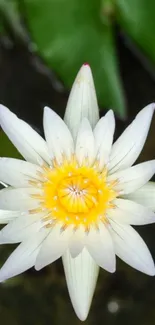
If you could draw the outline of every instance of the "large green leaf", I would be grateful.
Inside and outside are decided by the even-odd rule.
[[[118,112],[121,116],[125,116],[125,105],[119,75],[117,64],[117,56],[115,52],[115,45],[110,24],[105,24],[101,17],[101,0],[96,0],[92,1],[88,0],[37,0],[21,0],[20,3],[27,22],[32,40],[36,43],[39,53],[48,64],[58,75],[69,89],[70,88],[80,67],[85,61],[89,62],[92,68],[99,100],[99,104],[105,107],[111,107]]]
[[[155,62],[155,0],[116,0],[116,13],[118,22],[126,32],[140,47],[144,52],[144,53],[148,55],[151,60]]]

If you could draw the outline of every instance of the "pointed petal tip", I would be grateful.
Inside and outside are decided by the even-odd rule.
[[[53,118],[58,117],[61,121],[61,118],[53,109],[48,106],[45,106],[44,109],[44,118],[50,119],[48,118]]]
[[[112,109],[108,109],[110,110],[107,112],[108,117],[110,114],[110,116],[114,116],[114,111]]]
[[[5,106],[1,104],[0,105],[0,119],[3,118],[3,114],[6,114],[11,113],[12,115],[12,112]]]
[[[155,102],[154,102],[150,105],[152,105],[153,110],[155,110]]]
[[[2,274],[1,273],[1,269],[0,271],[0,283],[3,283],[8,280],[8,278]]]
[[[152,103],[146,106],[146,108],[151,108],[149,109],[153,110],[154,113],[155,110],[155,102]]]
[[[0,111],[5,110],[9,110],[5,105],[1,104],[0,105]]]
[[[88,63],[84,63],[79,71],[84,70],[82,71],[88,72],[86,71],[91,72],[91,68],[89,64]]]
[[[84,63],[80,69],[79,72],[77,76],[79,77],[83,77],[82,80],[86,82],[91,82],[89,81],[93,82],[92,79],[93,81],[92,71],[89,64],[88,63]],[[79,83],[79,78],[77,80]]]
[[[150,120],[151,120],[155,110],[155,103],[151,103],[146,106],[138,113],[137,117],[142,116],[144,115],[142,114],[146,114],[146,117],[147,115]]]
[[[76,314],[80,321],[82,321],[82,322],[86,320],[88,316],[89,310],[76,310],[74,309]]]
[[[55,119],[53,118],[58,117],[58,115],[54,110],[47,106],[44,107],[43,117],[44,131],[45,131],[46,125],[48,125],[50,119],[51,122],[51,119]]]
[[[116,272],[116,259],[115,262],[111,267],[111,268],[108,269],[108,272],[112,274]]]
[[[40,264],[36,262],[34,268],[36,271],[40,271],[42,268]]]
[[[50,110],[52,109],[48,106],[46,106],[45,105],[44,110]]]
[[[114,112],[111,108],[107,113],[106,115],[109,122],[109,125],[113,126],[113,127],[115,130],[115,117]],[[113,131],[114,133],[114,129]]]
[[[155,268],[154,268],[147,273],[149,276],[155,276]]]
[[[43,110],[43,122],[45,123],[46,120],[50,120],[49,119],[53,112],[48,106],[45,106]]]
[[[83,65],[83,66],[87,66],[90,67],[89,63],[87,62],[86,61]]]
[[[75,302],[72,298],[73,298],[72,296],[71,301],[73,306],[74,311],[76,315],[80,320],[81,321],[85,321],[87,318],[89,313],[90,307],[91,306],[77,301],[76,300],[76,304]]]
[[[155,267],[154,262],[152,256],[150,256],[150,260],[148,265],[145,265],[145,267],[138,270],[140,271],[148,276],[153,276],[151,277],[155,276]]]
[[[150,259],[148,264],[147,262],[147,266],[145,270],[142,270],[142,272],[149,276],[155,276],[155,266],[153,258],[150,252]]]
[[[8,273],[5,267],[5,263],[0,269],[0,283],[2,283],[8,280],[10,277],[8,274]]]
[[[7,107],[4,105],[0,104],[0,125],[2,126],[6,119],[12,117],[18,118],[16,117],[18,116]]]
[[[49,113],[54,111],[50,108],[51,107],[45,106],[44,109],[44,115]]]

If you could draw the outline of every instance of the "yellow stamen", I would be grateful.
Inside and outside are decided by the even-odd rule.
[[[74,155],[69,162],[65,157],[59,165],[55,158],[52,162],[52,168],[45,166],[43,166],[42,173],[42,195],[37,194],[33,194],[30,196],[38,200],[39,200],[40,208],[29,211],[32,214],[38,211],[47,210],[47,214],[43,219],[46,228],[52,227],[59,221],[63,232],[69,225],[73,226],[75,232],[81,224],[84,228],[86,233],[89,233],[91,226],[95,226],[98,230],[98,222],[104,222],[106,219],[106,210],[113,207],[113,201],[117,194],[113,188],[117,181],[109,183],[107,181],[107,170],[105,169],[101,172],[98,168],[99,164],[96,160],[92,166],[85,164],[79,165]]]

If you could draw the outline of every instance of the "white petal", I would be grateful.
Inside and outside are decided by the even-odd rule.
[[[1,105],[0,106],[0,124],[2,128],[12,142],[25,159],[31,162],[38,164],[42,164],[43,160],[49,163],[50,165],[50,159],[46,143],[42,137],[27,124],[27,123],[20,119],[7,108],[5,106]]]
[[[154,103],[147,106],[142,110],[138,114],[135,119],[128,127],[113,145],[111,154],[110,159],[109,169],[111,173],[115,172],[115,171],[123,169],[129,167],[135,162],[139,155],[144,145],[150,126],[155,107]]]
[[[85,117],[81,123],[77,137],[76,146],[76,156],[79,163],[80,164],[88,160],[89,164],[90,164],[94,161],[95,155],[94,138],[93,133],[89,122]]]
[[[99,160],[99,165],[100,171],[104,166],[108,162],[112,144],[113,140],[113,136],[115,127],[115,122],[114,115],[112,110],[110,110],[105,116],[100,119],[95,128],[94,131],[95,142],[96,152],[97,159]]]
[[[95,88],[92,75],[91,70],[88,64],[84,64],[81,68],[76,78],[72,88],[71,91],[68,101],[67,105],[64,119],[66,124],[67,124],[73,135],[73,138],[76,139],[80,123],[84,117],[88,118],[89,121],[92,127],[94,127],[99,119],[99,112],[96,95]]]
[[[69,246],[69,250],[72,258],[74,258],[78,256],[81,252],[84,247],[84,241],[85,233],[83,228],[78,227],[78,229],[76,231],[70,239]]]
[[[9,186],[5,183],[1,181],[0,182],[0,186],[1,184],[4,189],[5,186],[5,188]],[[1,189],[1,186],[0,187]]]
[[[116,267],[116,263],[114,250],[113,243],[110,234],[105,225],[100,224],[99,227],[99,231],[95,230],[92,229],[87,236],[86,241],[86,246],[90,254],[95,261],[99,266],[112,273],[115,272]]]
[[[129,168],[125,170],[118,172],[117,172],[107,178],[109,182],[116,180],[118,180],[118,182],[115,187],[116,190],[120,192],[120,194],[127,194],[133,192],[144,185],[145,184],[151,179],[155,172],[155,160],[151,160],[153,161],[148,161]]]
[[[12,186],[17,187],[30,187],[29,180],[32,179],[39,180],[39,176],[37,174],[40,170],[39,166],[20,160],[16,159],[8,158],[0,158],[0,180]]]
[[[17,211],[1,210],[0,211],[0,224],[5,224],[13,220],[21,215],[21,212]]]
[[[43,193],[38,189],[30,188],[21,188],[17,189],[11,188],[8,188],[0,190],[0,205],[1,209],[5,209],[9,210],[18,211],[16,210],[23,211],[38,208],[39,206],[39,201],[31,197],[31,194],[39,194]]]
[[[153,260],[149,251],[146,245],[142,239],[139,235],[131,226],[127,225],[125,225],[114,222],[111,220],[110,222],[112,227],[111,232],[114,244],[116,255],[122,259],[125,262],[134,268],[142,272],[152,276],[155,275],[155,268]]]
[[[84,321],[87,317],[89,311],[93,296],[96,285],[97,277],[98,279],[99,268],[89,254],[85,248],[84,248],[82,252],[76,258],[72,258],[68,250],[63,256],[63,262],[66,279],[69,293],[72,304],[75,311],[80,320]]]
[[[115,208],[113,209],[109,209],[107,213],[109,218],[117,222],[135,225],[141,225],[153,223],[155,222],[155,213],[148,208],[144,206],[129,200],[125,199],[117,199],[112,202],[115,206]]]
[[[142,187],[136,191],[130,194],[129,194],[122,197],[127,198],[145,206],[149,208],[154,211],[155,211],[155,183],[151,182],[149,182]]]
[[[21,216],[17,218],[12,221],[1,230],[0,243],[17,243],[22,241],[33,235],[34,235],[43,228],[43,225],[41,221],[41,214],[37,213],[39,214],[35,214],[29,215],[28,214],[22,215],[21,213]]]
[[[34,266],[38,252],[39,252],[40,246],[49,231],[45,230],[46,231],[41,232],[21,243],[14,251],[7,260],[3,266],[0,271],[0,280],[1,282],[7,279],[24,272],[25,271],[33,266]]]
[[[60,225],[58,224],[53,228],[48,236],[44,242],[41,248],[36,261],[35,268],[36,270],[40,270],[41,269],[49,264],[50,264],[62,256],[68,245],[69,239],[71,235],[71,233],[69,229],[64,230],[66,231],[61,231]]]
[[[64,154],[69,158],[73,152],[73,140],[70,132],[68,128],[64,122],[54,111],[47,107],[45,107],[44,110],[44,120],[43,118],[45,136],[46,138],[51,157],[56,157],[57,161],[61,161]]]

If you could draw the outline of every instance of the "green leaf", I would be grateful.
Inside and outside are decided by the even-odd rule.
[[[47,63],[58,75],[67,87],[70,88],[79,69],[84,62],[88,62],[91,66],[93,73],[100,106],[113,108],[121,117],[125,117],[125,106],[123,93],[121,85],[117,63],[117,56],[115,50],[115,46],[112,31],[110,24],[105,24],[101,16],[101,0],[96,0],[92,1],[88,0],[48,0],[44,1],[40,0],[21,0],[21,6],[27,22],[32,40],[36,43],[39,53]]]
[[[155,0],[116,0],[116,9],[117,21],[126,32],[139,46],[143,51],[151,60],[155,62]]]
[[[1,129],[0,131],[0,157],[7,157],[18,158],[22,158],[21,156],[17,150],[10,141],[6,135]]]

